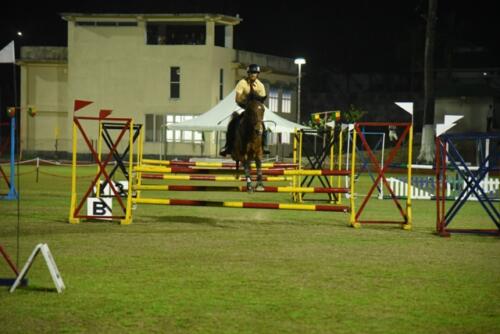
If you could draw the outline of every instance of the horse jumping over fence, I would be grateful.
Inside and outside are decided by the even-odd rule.
[[[264,190],[262,179],[262,161],[263,155],[262,140],[262,136],[264,129],[263,121],[265,109],[262,99],[252,98],[247,104],[245,111],[242,116],[235,115],[234,113],[232,117],[241,117],[235,135],[233,150],[231,154],[232,159],[236,162],[236,170],[239,171],[239,162],[243,163],[248,192],[252,192],[254,189],[251,182],[250,170],[251,162],[255,161],[257,172],[257,182],[255,190],[260,191]]]

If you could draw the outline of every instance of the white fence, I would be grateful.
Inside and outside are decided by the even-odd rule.
[[[435,182],[433,177],[427,177],[423,178],[418,176],[412,177],[411,197],[414,199],[435,199]],[[500,199],[500,179],[490,178],[486,178],[480,182],[480,186],[488,197],[492,199]],[[391,177],[388,180],[390,186],[394,193],[398,197],[407,197],[407,185],[406,178],[395,178]],[[467,185],[465,181],[461,180],[459,183],[455,181],[447,182],[446,197],[449,198],[456,198]],[[473,193],[467,200],[478,200]]]

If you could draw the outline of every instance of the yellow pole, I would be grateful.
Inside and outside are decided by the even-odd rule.
[[[137,143],[138,148],[137,153],[137,166],[141,166],[143,161],[143,131],[144,127],[142,125],[139,131],[138,144]],[[142,185],[142,172],[137,172],[136,176],[135,180],[136,180],[138,185]],[[140,198],[141,191],[137,191],[136,194],[136,198]]]
[[[352,146],[351,167],[350,190],[350,199],[351,213],[350,222],[351,226],[357,228],[361,227],[360,223],[356,222],[355,198],[355,172],[356,150],[356,141],[357,135],[356,128],[354,128],[352,138],[353,136]]]
[[[299,163],[298,161],[299,169],[300,171],[302,168],[302,156],[303,138],[303,131],[300,131],[299,134],[299,151],[298,155]],[[302,178],[299,174],[297,180],[297,185],[295,186],[300,187],[301,185]],[[299,203],[302,203],[302,194],[300,193],[298,193],[298,199]]]
[[[298,164],[297,153],[297,149],[298,141],[297,143],[298,130],[296,127],[294,132],[293,151],[293,162],[294,164]],[[294,188],[297,187],[297,176],[293,176],[292,181],[292,185]],[[295,202],[299,201],[298,200],[298,193],[292,193],[292,200]]]
[[[143,125],[141,126],[140,135],[140,139],[139,143],[140,147],[140,153],[139,157],[140,157],[139,161],[139,165],[141,165],[143,164],[143,160],[144,142],[144,136],[145,126]]]
[[[76,207],[77,187],[76,183],[77,161],[77,127],[74,119],[73,122],[73,130],[72,153],[72,164],[71,193],[70,211],[69,218],[69,223],[74,224],[79,224],[79,219],[74,217]]]
[[[131,118],[129,126],[129,164],[128,179],[128,183],[127,200],[125,218],[119,223],[124,224],[130,224],[132,221],[131,213],[132,205],[132,189],[133,191],[132,182],[133,160],[133,137],[134,131],[133,121]]]
[[[102,135],[103,129],[101,120],[99,120],[98,142],[97,144],[98,156],[98,162],[101,162],[102,144]],[[101,180],[100,175],[98,181],[97,179],[96,188],[96,197],[100,197],[101,192],[100,190],[101,184]],[[97,169],[97,173],[100,173],[100,167],[98,163]]]
[[[406,207],[407,223],[402,227],[406,230],[410,230],[412,227],[412,212],[411,201],[412,179],[412,158],[413,136],[413,121],[410,126],[409,135],[408,159],[407,168],[407,177],[408,181],[407,184],[407,194]]]
[[[340,128],[339,138],[338,157],[338,169],[339,171],[342,170],[342,158],[343,138],[343,132],[341,126]],[[339,175],[337,179],[337,187],[340,188],[341,186],[341,180],[342,176]],[[341,204],[342,200],[342,194],[339,194],[338,199],[338,204]]]
[[[330,162],[329,160],[330,166],[330,170],[333,170],[334,168],[334,144],[333,146],[334,140],[334,128],[331,128],[330,135],[330,143],[328,143],[333,145],[330,145]],[[330,176],[329,178],[329,182],[331,186],[333,186],[334,178],[334,176]]]

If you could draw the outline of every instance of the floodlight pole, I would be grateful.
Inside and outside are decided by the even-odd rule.
[[[297,101],[297,123],[300,124],[301,104],[301,65],[306,64],[306,60],[303,58],[296,58],[294,62],[298,67],[298,82]]]

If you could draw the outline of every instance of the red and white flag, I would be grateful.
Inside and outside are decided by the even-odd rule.
[[[0,51],[0,63],[15,63],[15,52],[14,41],[12,41],[2,49]]]

